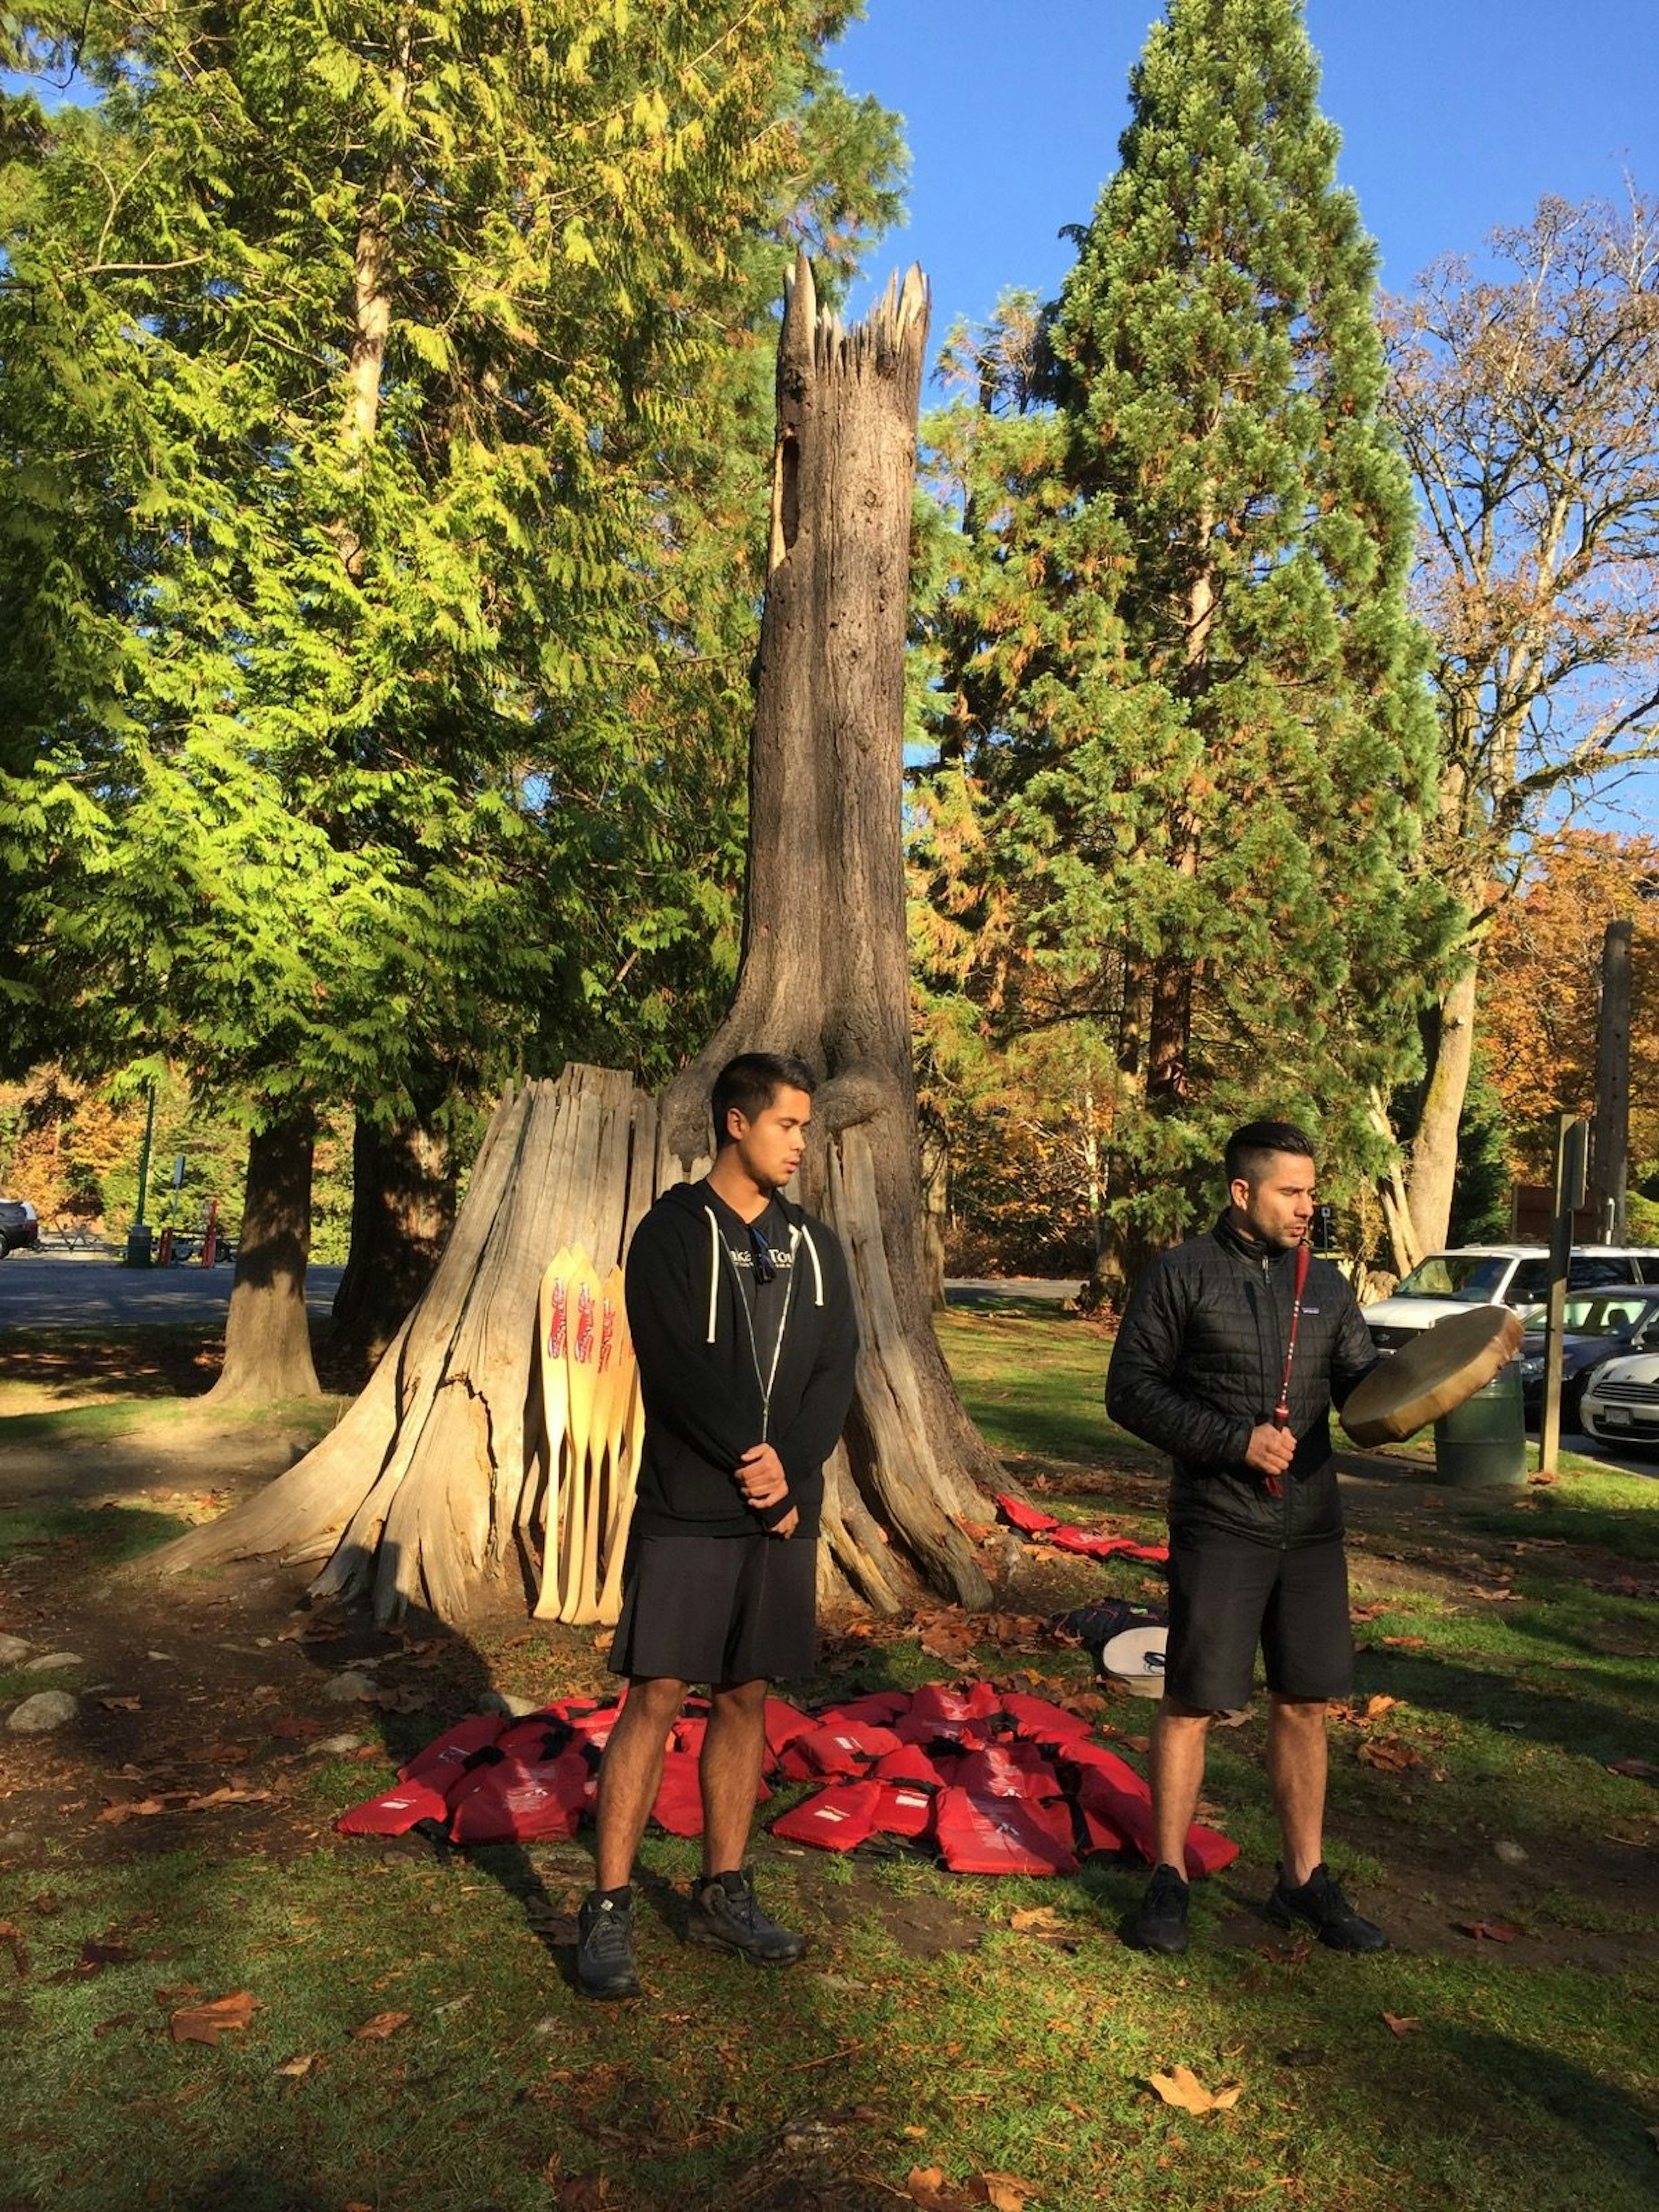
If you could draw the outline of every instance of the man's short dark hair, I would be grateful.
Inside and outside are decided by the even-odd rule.
[[[1258,1120],[1242,1126],[1229,1139],[1224,1152],[1224,1173],[1228,1186],[1242,1177],[1254,1188],[1266,1176],[1270,1158],[1274,1154],[1289,1154],[1313,1160],[1317,1158],[1312,1138],[1299,1127],[1280,1120]]]
[[[734,1108],[752,1121],[772,1104],[780,1089],[791,1088],[812,1095],[818,1085],[816,1073],[803,1060],[792,1055],[762,1053],[743,1054],[723,1066],[716,1079],[710,1096],[716,1151],[732,1140],[726,1127],[729,1111]]]

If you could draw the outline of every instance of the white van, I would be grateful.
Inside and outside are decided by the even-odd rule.
[[[1540,1306],[1548,1296],[1548,1251],[1540,1246],[1492,1245],[1461,1248],[1430,1255],[1412,1270],[1389,1297],[1365,1305],[1361,1311],[1378,1351],[1393,1352],[1437,1322],[1474,1304],[1505,1305],[1519,1310]],[[1568,1288],[1578,1291],[1607,1285],[1659,1284],[1659,1248],[1576,1248],[1569,1260]]]

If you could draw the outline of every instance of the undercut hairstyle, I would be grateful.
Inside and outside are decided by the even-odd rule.
[[[792,1055],[756,1053],[742,1054],[726,1064],[716,1078],[711,1094],[711,1109],[717,1151],[732,1140],[727,1128],[727,1115],[734,1108],[751,1122],[773,1103],[780,1090],[789,1087],[812,1096],[817,1086],[817,1074],[804,1060]]]
[[[1229,1138],[1224,1152],[1224,1174],[1229,1188],[1235,1180],[1244,1179],[1254,1190],[1265,1178],[1273,1154],[1289,1154],[1310,1160],[1316,1159],[1315,1146],[1310,1135],[1297,1126],[1277,1120],[1260,1120],[1242,1126]]]

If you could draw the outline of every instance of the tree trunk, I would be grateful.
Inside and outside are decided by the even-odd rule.
[[[1431,1041],[1430,1059],[1419,1127],[1411,1146],[1408,1184],[1412,1242],[1419,1255],[1443,1249],[1448,1239],[1456,1169],[1459,1130],[1472,1067],[1478,975],[1478,939],[1471,947],[1467,964],[1439,1002]]]
[[[351,1233],[348,1261],[331,1308],[336,1347],[368,1363],[379,1358],[427,1286],[453,1224],[456,1191],[453,1164],[447,1140],[422,1121],[411,1121],[384,1132],[360,1114],[354,1133]]]
[[[930,1587],[973,1606],[990,1602],[990,1586],[959,1520],[987,1520],[1000,1468],[962,1411],[932,1329],[910,1036],[902,845],[902,691],[915,428],[926,331],[927,289],[917,270],[852,332],[819,315],[804,257],[789,295],[781,343],[773,526],[751,761],[750,857],[743,963],[731,1015],[657,1107],[622,1074],[576,1067],[503,1102],[489,1129],[450,1241],[431,1283],[362,1396],[333,1434],[258,1498],[155,1555],[166,1571],[216,1558],[266,1553],[326,1560],[317,1590],[344,1595],[372,1589],[383,1619],[420,1595],[442,1618],[459,1614],[476,1581],[518,1562],[528,1590],[550,1541],[535,1304],[544,1265],[560,1245],[580,1245],[605,1273],[659,1191],[708,1165],[711,1081],[724,1061],[748,1048],[800,1054],[823,1073],[803,1196],[836,1227],[847,1249],[862,1334],[855,1401],[845,1439],[827,1468],[820,1589],[892,1611]]]
[[[257,1133],[250,1141],[244,1210],[226,1328],[224,1364],[211,1396],[215,1401],[246,1402],[320,1394],[312,1356],[304,1294],[309,1248],[314,1122],[307,1114]]]
[[[819,1148],[803,1172],[807,1197],[842,1234],[857,1289],[864,1346],[847,1448],[830,1470],[823,1553],[829,1578],[879,1604],[895,1601],[908,1579],[893,1555],[914,1562],[929,1585],[971,1606],[989,1601],[988,1583],[955,1517],[989,1517],[982,1486],[1000,1479],[996,1463],[963,1413],[933,1334],[921,1228],[921,1174],[911,1047],[902,816],[904,654],[916,416],[927,330],[927,289],[919,270],[892,284],[869,321],[848,332],[817,311],[809,264],[799,257],[781,335],[772,526],[750,767],[750,860],[742,966],[731,1014],[662,1103],[668,1144],[687,1158],[708,1144],[708,1095],[720,1065],[745,1049],[798,1053],[828,1078],[816,1103]],[[864,1508],[874,1512],[893,1544],[872,1543]]]

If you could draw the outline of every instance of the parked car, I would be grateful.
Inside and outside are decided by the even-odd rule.
[[[1549,1255],[1546,1247],[1492,1245],[1461,1248],[1430,1255],[1412,1270],[1388,1298],[1370,1303],[1361,1310],[1377,1350],[1385,1353],[1398,1349],[1423,1330],[1475,1304],[1502,1304],[1522,1310],[1536,1306],[1547,1297]],[[1659,1285],[1659,1248],[1579,1247],[1569,1256],[1569,1291],[1632,1284]]]
[[[1611,1360],[1595,1370],[1586,1381],[1581,1402],[1580,1422],[1583,1432],[1597,1440],[1627,1444],[1638,1443],[1659,1443],[1659,1351],[1640,1352]]]
[[[1659,1288],[1620,1285],[1568,1297],[1564,1310],[1561,1420],[1564,1430],[1579,1429],[1584,1388],[1595,1371],[1607,1361],[1640,1349],[1650,1333],[1659,1348]],[[1524,1407],[1528,1421],[1541,1416],[1546,1347],[1545,1309],[1540,1307],[1523,1316],[1526,1327],[1520,1364]]]
[[[7,1256],[18,1249],[39,1249],[40,1242],[38,1214],[33,1204],[26,1200],[0,1199],[0,1256]]]

